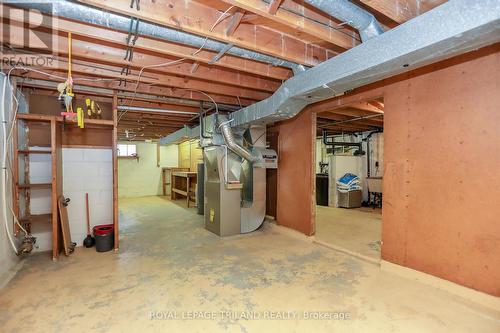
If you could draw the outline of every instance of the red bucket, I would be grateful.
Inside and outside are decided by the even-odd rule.
[[[106,252],[112,250],[114,246],[114,229],[113,224],[108,224],[104,225],[98,225],[93,228],[94,235],[96,243],[96,252]]]
[[[94,236],[101,235],[105,235],[111,233],[113,233],[114,229],[114,228],[113,224],[107,224],[103,225],[97,225],[93,227],[93,230]]]

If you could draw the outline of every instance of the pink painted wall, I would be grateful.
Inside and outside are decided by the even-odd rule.
[[[301,175],[306,172],[315,173],[303,160],[312,161],[311,152],[305,150],[314,134],[309,128],[308,118],[313,113],[383,96],[385,104],[384,128],[384,202],[382,222],[382,259],[434,275],[500,297],[500,44],[498,44],[359,89],[346,96],[316,104],[280,127],[280,164],[278,172],[278,222],[306,234],[315,233],[311,221],[314,217],[314,208],[308,198],[315,193],[311,178]],[[296,143],[300,148],[291,153]]]
[[[461,57],[465,61],[424,74],[412,76],[384,89],[385,110],[384,193],[382,259],[422,271],[476,289],[495,295],[500,296],[500,55],[497,46],[494,53],[491,48],[475,53],[473,57]]]
[[[314,219],[315,213],[313,196],[315,183],[313,182],[315,170],[313,166],[315,148],[314,147],[314,136],[316,129],[316,118],[311,112],[303,112],[292,120],[283,122],[278,125],[278,157],[277,192],[277,213],[276,220],[278,224],[294,229],[308,235],[314,234]]]

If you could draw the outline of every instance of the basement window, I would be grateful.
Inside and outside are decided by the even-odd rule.
[[[138,158],[137,151],[137,146],[134,144],[118,144],[118,146],[117,150],[118,154],[117,156],[121,158]]]

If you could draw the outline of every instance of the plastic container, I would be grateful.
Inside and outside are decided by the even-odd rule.
[[[93,231],[95,240],[96,250],[98,252],[106,252],[112,250],[114,246],[114,228],[112,224],[108,224],[104,225],[100,225],[94,226]]]

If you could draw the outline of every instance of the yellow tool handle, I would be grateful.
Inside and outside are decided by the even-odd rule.
[[[83,109],[80,107],[78,107],[77,110],[77,123],[79,128],[84,128],[84,116]]]
[[[68,32],[68,82],[67,93],[72,94],[72,33],[70,32]]]

